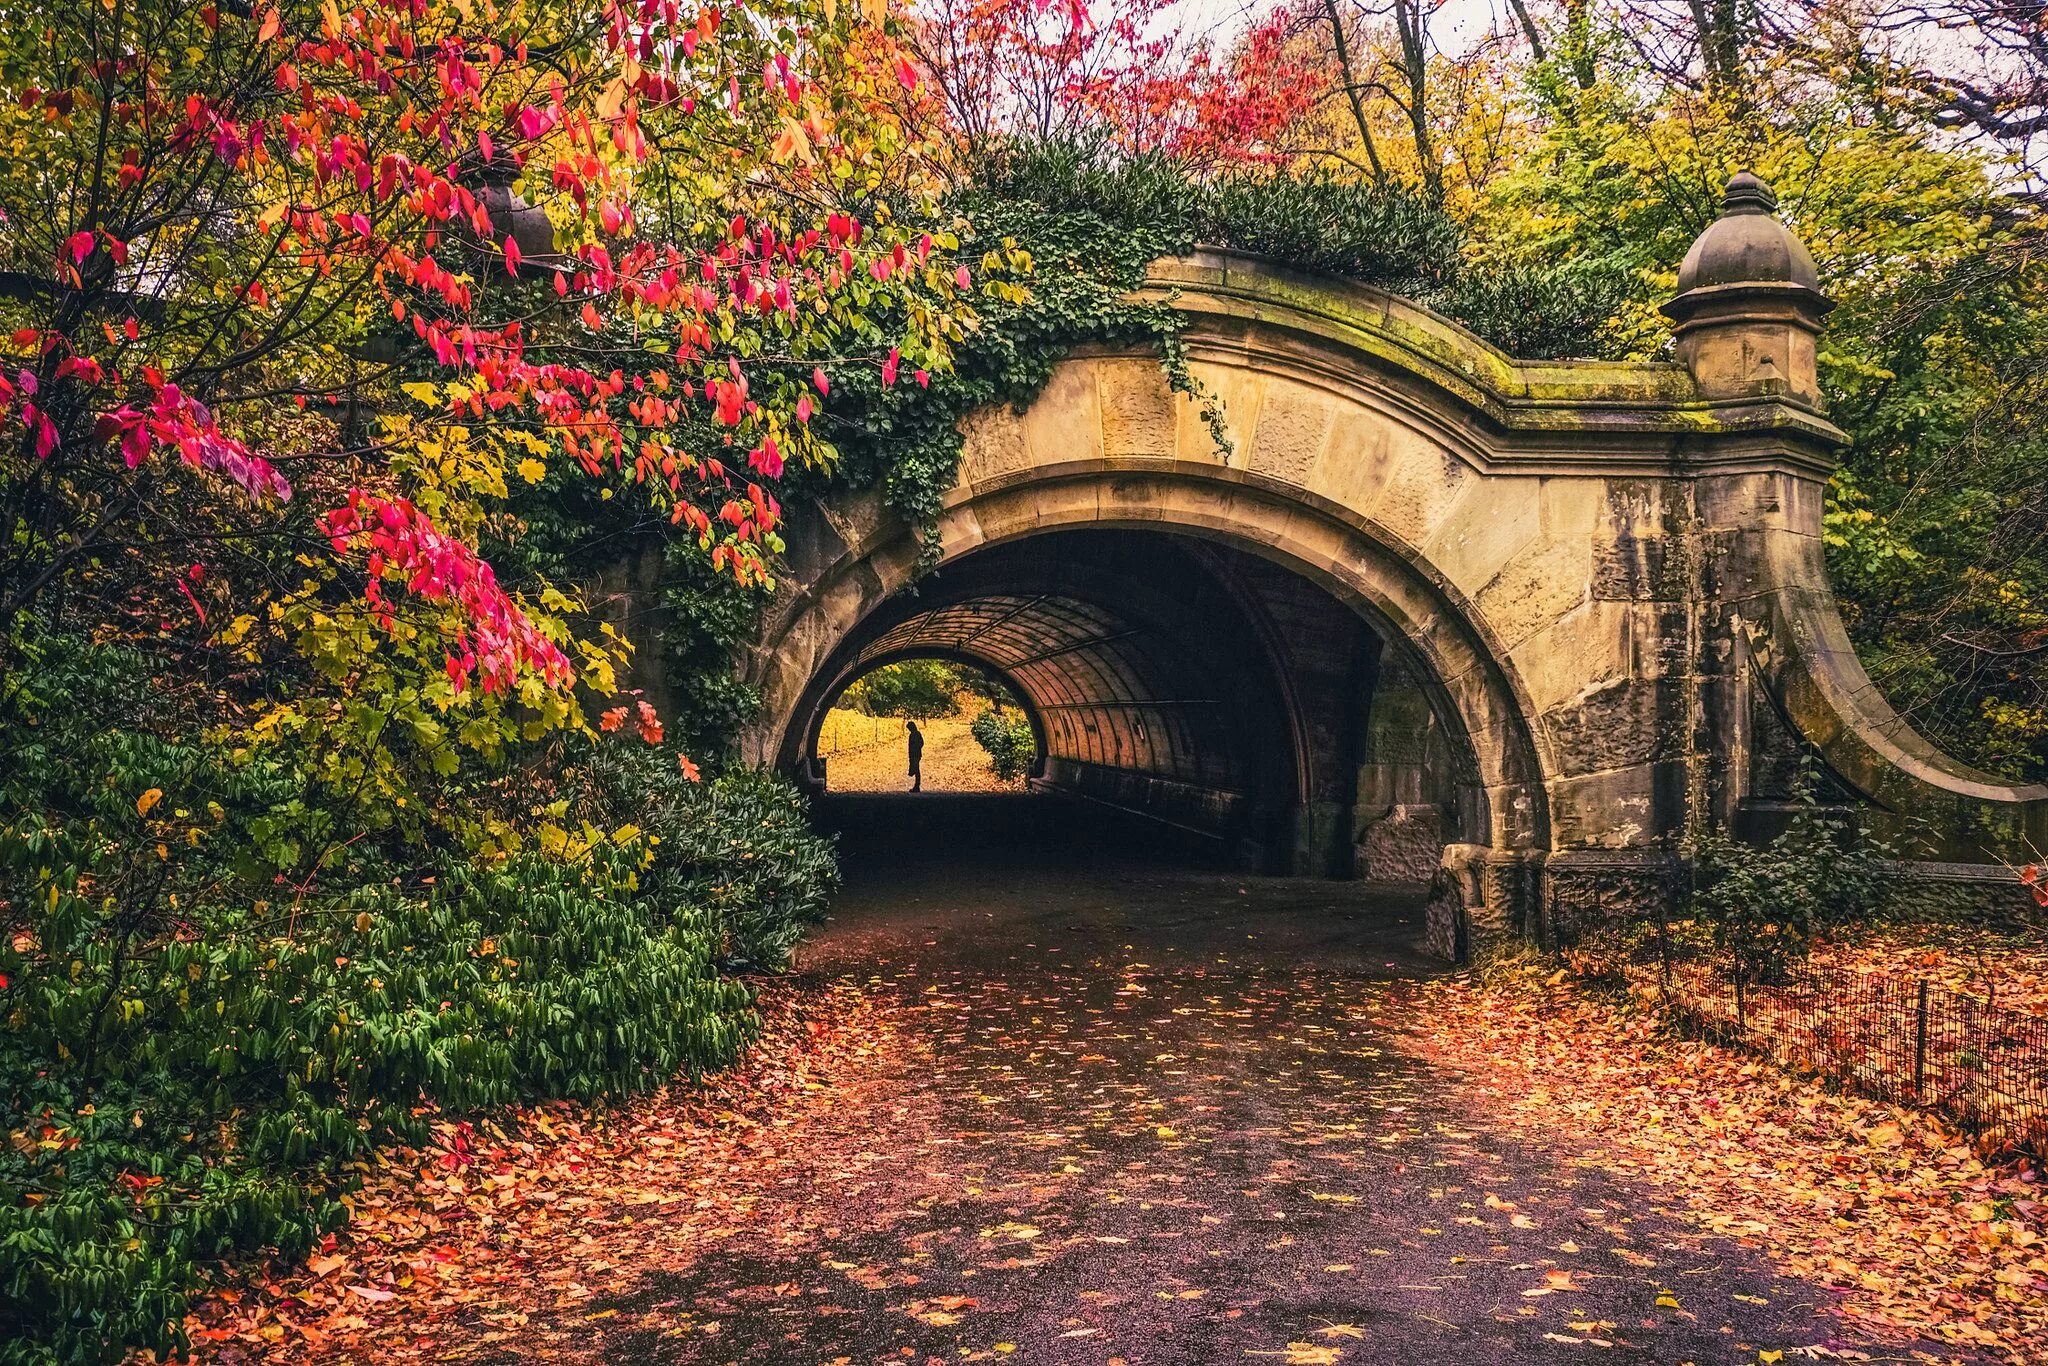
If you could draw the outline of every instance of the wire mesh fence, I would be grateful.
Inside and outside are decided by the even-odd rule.
[[[1785,1065],[1867,1095],[1940,1113],[1992,1146],[2048,1154],[2048,1020],[1911,974],[1880,975],[1800,965],[1746,981],[1725,958],[1678,948],[1666,938],[1645,940],[1624,951],[1580,951],[1580,969],[1624,976],[1691,1025],[1727,1043],[1767,1054]]]

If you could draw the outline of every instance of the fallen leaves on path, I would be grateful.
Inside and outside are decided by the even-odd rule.
[[[1961,1134],[1935,1118],[1823,1089],[1757,1059],[1711,1044],[1672,1037],[1649,1016],[1621,1011],[1531,970],[1507,970],[1481,984],[1448,978],[1425,985],[1415,1026],[1429,1057],[1461,1069],[1494,1102],[1497,1122],[1523,1132],[1576,1135],[1579,1163],[1609,1172],[1639,1174],[1670,1194],[1675,1207],[1698,1226],[1766,1251],[1785,1271],[1839,1294],[1841,1314],[1880,1342],[1916,1337],[1981,1350],[2015,1363],[2048,1362],[2048,1197],[2037,1168],[1985,1166]]]
[[[630,1270],[651,1239],[707,1246],[751,1217],[796,1156],[808,1118],[835,1105],[858,1103],[896,1044],[893,1022],[850,983],[803,987],[774,982],[762,993],[763,1036],[741,1065],[694,1085],[684,1083],[613,1107],[559,1103],[511,1109],[492,1122],[436,1124],[434,1147],[391,1150],[362,1171],[350,1226],[303,1264],[232,1267],[186,1319],[196,1352],[223,1362],[349,1354],[359,1341],[373,1341],[382,1361],[444,1355],[451,1320],[476,1344],[517,1343],[532,1316],[578,1306]]]

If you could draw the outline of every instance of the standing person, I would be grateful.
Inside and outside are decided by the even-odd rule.
[[[910,792],[921,792],[921,758],[924,745],[924,740],[916,721],[909,721],[907,725],[908,771],[911,782]]]

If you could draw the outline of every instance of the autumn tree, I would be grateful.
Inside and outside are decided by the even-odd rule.
[[[1227,49],[1220,50],[1205,35],[1189,32],[1181,21],[1181,0],[1127,0],[1091,5],[1082,0],[925,0],[909,42],[930,79],[939,116],[972,167],[1007,141],[1046,143],[1104,140],[1126,153],[1149,152],[1181,159],[1200,170],[1275,163],[1288,154],[1275,140],[1314,100],[1321,73],[1288,49],[1293,20],[1284,7],[1261,14]]]
[[[817,912],[832,862],[786,787],[747,773],[701,774],[648,699],[623,693],[624,642],[589,607],[564,544],[654,536],[679,569],[744,594],[772,582],[785,488],[839,461],[830,415],[848,390],[923,390],[975,328],[980,259],[965,258],[929,152],[899,117],[896,93],[919,81],[884,11],[830,6],[378,0],[206,5],[119,1],[16,7],[0,52],[0,652],[0,1299],[0,1353],[111,1358],[128,1344],[170,1345],[196,1261],[264,1245],[299,1251],[345,1215],[335,1183],[370,1144],[409,1136],[432,1106],[493,1107],[523,1096],[615,1093],[730,1062],[752,1025],[735,963],[771,966]]]
[[[11,154],[0,176],[8,344],[0,416],[11,430],[0,483],[11,553],[0,575],[0,616],[12,648],[22,630],[118,630],[153,640],[250,711],[258,741],[294,741],[329,780],[388,812],[413,779],[553,729],[586,727],[574,684],[610,691],[621,652],[603,633],[579,630],[573,593],[503,584],[477,546],[505,535],[504,500],[559,467],[679,528],[715,569],[744,584],[768,578],[784,468],[833,459],[811,426],[838,366],[860,362],[894,380],[939,369],[968,319],[969,271],[948,258],[954,238],[905,221],[926,199],[916,148],[887,114],[885,92],[916,79],[881,29],[857,12],[680,10],[675,4],[447,6],[417,2],[362,5],[40,7],[23,16],[6,113]],[[297,678],[289,698],[259,681]]]

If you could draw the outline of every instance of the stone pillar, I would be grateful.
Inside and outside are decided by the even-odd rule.
[[[1675,325],[1677,357],[1690,373],[1701,418],[1700,436],[1682,453],[1691,477],[1659,494],[1645,486],[1640,501],[1660,508],[1649,539],[1632,534],[1596,564],[1642,562],[1612,593],[1632,605],[1633,647],[1654,672],[1659,691],[1630,719],[1655,731],[1655,768],[1646,790],[1614,786],[1616,803],[1641,813],[1639,837],[1629,842],[1575,841],[1569,821],[1544,865],[1540,916],[1531,930],[1546,943],[1562,945],[1612,919],[1650,912],[1684,894],[1679,840],[1690,825],[1729,823],[1743,796],[1751,699],[1744,654],[1744,619],[1758,590],[1776,591],[1795,565],[1818,564],[1818,510],[1838,433],[1824,421],[1816,358],[1817,335],[1828,309],[1810,253],[1775,215],[1776,196],[1758,177],[1742,172],[1728,181],[1720,216],[1695,240],[1679,271],[1677,295],[1663,309]],[[1620,553],[1655,544],[1662,572],[1650,573],[1650,556]],[[1603,733],[1587,727],[1579,744],[1597,747]],[[1580,791],[1599,789],[1597,774]]]

